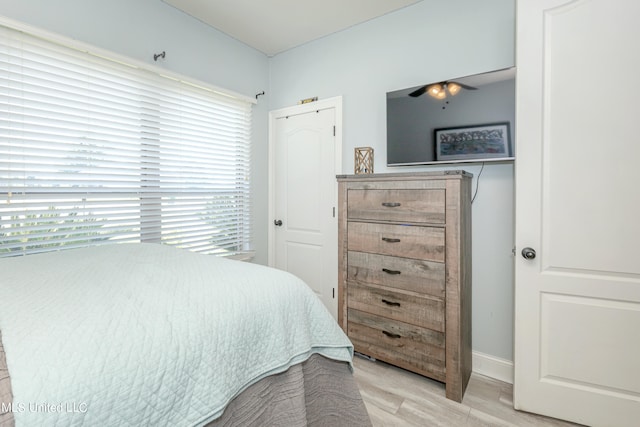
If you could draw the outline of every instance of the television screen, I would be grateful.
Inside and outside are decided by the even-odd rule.
[[[386,93],[387,117],[387,166],[393,166],[469,162],[498,161],[513,160],[513,148],[515,117],[515,67],[432,83]]]

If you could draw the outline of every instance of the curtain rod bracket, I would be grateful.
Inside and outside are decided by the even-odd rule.
[[[256,100],[257,100],[259,96],[265,95],[265,91],[261,91],[261,92],[255,95]]]
[[[162,52],[158,54],[154,54],[153,57],[154,57],[154,61],[157,61],[159,57],[160,58],[165,58],[166,53],[167,52],[163,51]]]

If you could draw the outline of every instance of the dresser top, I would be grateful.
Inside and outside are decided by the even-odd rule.
[[[446,170],[448,171],[426,172],[400,173],[361,174],[339,175],[335,177],[340,181],[370,181],[393,180],[413,180],[436,179],[441,179],[472,178],[473,174],[463,170]]]

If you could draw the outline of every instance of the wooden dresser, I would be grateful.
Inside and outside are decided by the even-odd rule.
[[[339,175],[339,294],[338,321],[353,343],[356,351],[445,383],[447,398],[461,402],[471,371],[471,175],[461,170],[433,173],[350,175]]]

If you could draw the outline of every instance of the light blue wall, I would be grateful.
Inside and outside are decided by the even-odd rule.
[[[269,80],[268,59],[265,55],[183,13],[159,0],[0,0],[0,15],[55,33],[182,74],[210,84],[252,97],[263,90],[269,93]],[[265,213],[267,209],[268,103],[265,95],[254,108],[252,137],[254,166],[252,173],[254,199],[253,210],[256,225],[254,229],[257,255],[256,262],[267,264],[267,219]],[[166,59],[154,63],[153,54],[166,51]]]
[[[357,146],[375,147],[375,172],[386,172],[434,170],[434,167],[385,168],[385,92],[457,76],[461,76],[512,66],[514,61],[515,0],[425,0],[407,8],[302,46],[270,58],[178,11],[159,0],[0,0],[0,15],[17,20],[125,55],[250,96],[265,90],[266,94],[254,108],[253,150],[254,214],[256,219],[255,236],[257,255],[256,262],[267,264],[267,168],[268,110],[294,105],[300,99],[315,96],[324,98],[343,95],[344,121],[343,173],[353,173],[353,148]],[[511,164],[486,165],[482,174],[477,198],[473,206],[473,350],[512,360],[513,290],[512,246],[513,242],[513,168]],[[167,51],[166,61],[153,63],[153,53]],[[480,166],[466,166],[467,170],[477,175]]]
[[[386,168],[386,92],[456,77],[514,66],[515,18],[515,0],[424,0],[417,4],[275,56],[270,60],[270,110],[293,105],[300,99],[316,96],[322,99],[342,95],[344,127],[343,138],[343,173],[353,173],[353,148],[361,146],[374,147],[375,172],[402,172],[436,170],[435,167]],[[476,200],[473,205],[473,350],[509,360],[513,359],[513,258],[512,254],[514,217],[513,182],[513,164],[487,164],[482,173]],[[473,165],[461,167],[477,176],[481,166]]]

